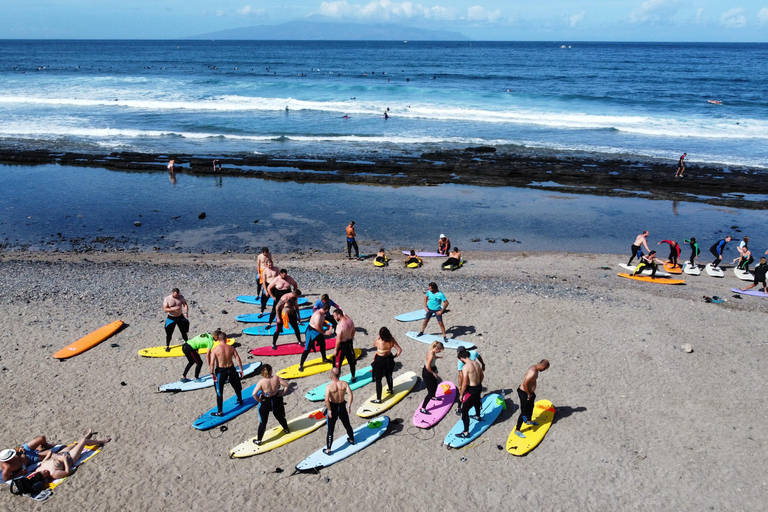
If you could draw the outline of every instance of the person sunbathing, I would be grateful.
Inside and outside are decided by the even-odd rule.
[[[49,451],[34,473],[41,473],[48,472],[52,480],[63,478],[72,474],[85,446],[102,446],[112,440],[108,437],[102,440],[97,440],[90,438],[95,434],[90,428],[83,438],[78,441],[75,445],[66,447],[61,450],[57,453],[53,453]]]

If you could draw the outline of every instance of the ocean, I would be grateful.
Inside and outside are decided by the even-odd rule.
[[[474,42],[96,41],[4,41],[0,42],[0,148],[89,152],[126,151],[214,156],[245,153],[363,158],[369,154],[416,155],[425,151],[491,144],[499,150],[523,154],[581,155],[672,162],[687,151],[689,163],[768,168],[768,44],[585,43],[581,42]]]

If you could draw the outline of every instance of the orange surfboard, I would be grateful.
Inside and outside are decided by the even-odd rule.
[[[659,284],[666,284],[670,285],[685,284],[685,280],[664,278],[662,277],[651,278],[650,276],[640,275],[633,275],[626,273],[618,273],[618,276],[629,279],[640,281],[651,282]]]
[[[118,320],[104,326],[80,339],[54,354],[53,358],[62,359],[69,358],[79,354],[89,349],[105,340],[115,333],[123,324],[123,320]]]
[[[675,266],[668,262],[664,263],[664,269],[668,272],[674,274],[681,274],[683,270],[681,266]]]

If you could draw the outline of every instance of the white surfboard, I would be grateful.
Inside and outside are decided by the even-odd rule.
[[[178,381],[171,383],[162,385],[158,387],[159,391],[164,392],[180,392],[196,390],[214,386],[213,380],[210,374],[208,374],[198,379],[193,379],[186,382]],[[260,367],[261,363],[257,361],[243,366],[244,377],[252,376]]]
[[[701,274],[701,270],[699,266],[694,264],[692,267],[689,261],[684,263],[683,269],[684,273],[688,274],[689,275],[695,275],[697,276]]]
[[[619,264],[619,266],[626,270],[627,270],[631,273],[635,272],[636,266],[624,264]],[[663,271],[664,270],[660,270],[656,272],[656,277],[670,277],[670,274]],[[650,276],[652,272],[651,269],[644,269],[641,274],[646,276]]]
[[[711,263],[706,265],[705,269],[708,275],[721,278],[724,277],[724,273],[720,268],[716,268],[712,266],[712,264]]]
[[[734,273],[736,277],[742,280],[749,281],[753,281],[754,279],[754,275],[746,271],[740,269],[736,267],[734,267]]]
[[[418,337],[418,332],[412,331],[406,332],[407,337],[426,344],[430,344],[435,341],[440,341],[446,349],[452,349],[457,350],[462,347],[469,349],[473,348],[476,346],[471,342],[454,339],[448,339],[446,342],[441,335],[424,334]]]

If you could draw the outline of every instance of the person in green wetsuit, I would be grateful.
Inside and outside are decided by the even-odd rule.
[[[188,362],[184,370],[181,382],[189,382],[187,375],[192,366],[196,364],[195,371],[195,380],[199,380],[202,366],[202,359],[199,354],[200,349],[206,348],[209,355],[214,345],[214,341],[222,331],[216,330],[212,335],[208,333],[204,333],[196,337],[185,342],[182,346],[182,350]]]
[[[690,266],[695,268],[695,258],[700,254],[700,250],[698,245],[696,241],[696,238],[692,237],[691,239],[685,239],[683,243],[690,244],[692,250],[691,255],[690,262]]]

